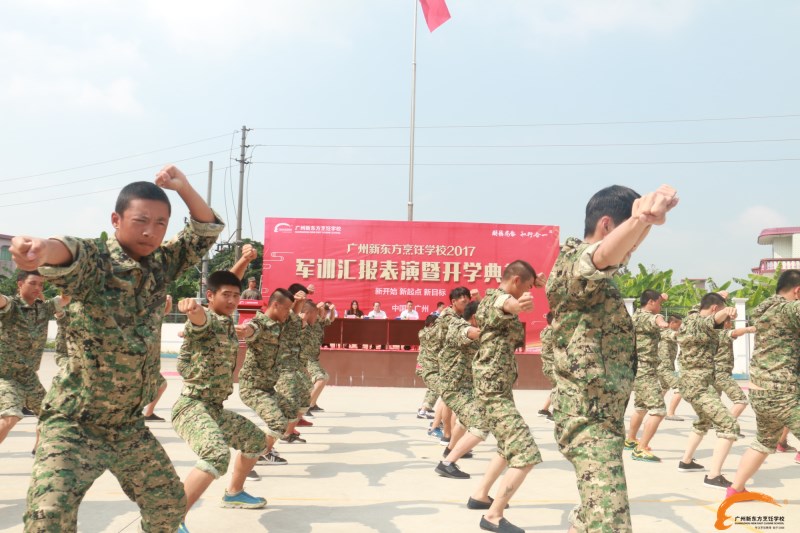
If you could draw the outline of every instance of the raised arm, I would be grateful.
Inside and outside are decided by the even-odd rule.
[[[526,292],[518,299],[517,299],[510,295],[503,304],[503,311],[510,314],[518,315],[523,312],[531,311],[533,308],[533,299],[530,292]]]
[[[203,326],[206,322],[207,319],[204,308],[193,298],[185,298],[178,303],[178,308],[179,312],[184,313],[192,324],[196,326]]]
[[[206,202],[192,186],[183,172],[179,170],[176,166],[170,164],[161,169],[156,175],[155,184],[162,188],[176,191],[182,199],[189,210],[191,218],[198,222],[213,223],[216,219],[213,212]]]
[[[242,249],[242,255],[233,266],[230,270],[230,272],[237,276],[241,280],[243,278],[248,266],[257,256],[257,250],[250,244],[245,244]]]
[[[72,263],[73,257],[70,251],[61,241],[54,239],[47,239],[28,236],[17,236],[12,239],[12,244],[10,250],[12,257],[20,269],[30,271],[45,265],[52,266],[62,266]]]

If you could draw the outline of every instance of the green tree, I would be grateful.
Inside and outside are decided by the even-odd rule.
[[[748,309],[753,309],[763,301],[771,296],[775,294],[778,279],[782,269],[782,264],[779,263],[774,274],[770,275],[754,274],[748,274],[748,278],[734,278],[734,281],[742,287],[733,292],[732,296],[742,298],[747,298],[746,305]]]

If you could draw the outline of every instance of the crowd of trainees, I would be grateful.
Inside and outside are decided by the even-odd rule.
[[[271,292],[264,310],[246,324],[234,325],[230,315],[239,302],[239,276],[226,271],[208,293],[208,309],[189,298],[177,305],[188,316],[181,371],[185,385],[172,416],[177,431],[198,454],[198,463],[181,483],[167,453],[143,422],[142,407],[154,399],[160,372],[160,330],[167,286],[201,260],[225,226],[176,167],[168,166],[158,172],[155,184],[144,182],[129,184],[121,192],[111,218],[115,234],[106,239],[14,237],[10,253],[21,269],[36,271],[71,298],[66,335],[66,369],[58,374],[43,400],[37,404],[29,394],[36,356],[22,339],[31,316],[17,312],[28,304],[35,317],[54,311],[3,296],[0,300],[4,336],[0,369],[0,419],[3,431],[25,406],[38,410],[40,435],[23,518],[26,532],[76,530],[79,504],[92,482],[109,469],[141,511],[143,532],[187,531],[183,522],[190,507],[231,462],[230,447],[239,450],[222,506],[263,507],[267,502],[242,490],[248,469],[279,439],[291,442],[293,426],[309,404],[308,373],[300,368],[300,354],[314,346],[303,333],[317,314],[298,284]],[[573,464],[580,501],[568,518],[571,531],[633,531],[622,455],[625,445],[625,410],[635,385],[637,342],[634,324],[612,279],[616,272],[678,202],[676,191],[666,185],[643,196],[624,186],[610,186],[595,193],[586,206],[584,238],[567,238],[547,281],[522,259],[508,264],[497,288],[488,290],[466,321],[470,291],[455,293],[437,321],[453,352],[444,364],[439,350],[423,372],[426,382],[465,423],[464,432],[435,470],[458,478],[456,461],[491,432],[498,448],[465,507],[484,510],[478,525],[482,530],[517,533],[522,530],[503,517],[509,502],[535,465],[542,460],[530,430],[515,405],[511,388],[518,374],[513,353],[525,334],[517,315],[533,309],[532,288],[545,286],[552,317],[554,395],[552,409],[555,439],[563,456]],[[778,282],[777,294],[754,310],[755,348],[751,364],[751,400],[759,433],[743,457],[731,490],[739,491],[775,446],[782,426],[800,433],[800,400],[797,389],[800,352],[800,271],[785,271]],[[713,399],[707,387],[710,340],[716,325],[731,317],[719,295],[705,297],[688,331],[700,340],[691,345],[685,398]],[[240,337],[247,341],[247,354],[240,376],[240,397],[266,425],[264,430],[222,408],[222,400],[232,393],[232,371]],[[176,191],[191,213],[185,229],[169,242],[163,241],[170,214],[170,200],[162,189]],[[725,455],[738,427],[714,411],[690,437],[690,447],[698,445],[704,431],[716,425]],[[459,351],[471,349],[472,396],[460,380],[466,370]]]

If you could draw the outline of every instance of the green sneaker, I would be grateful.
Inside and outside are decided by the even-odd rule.
[[[635,460],[647,462],[661,462],[661,459],[650,452],[645,450],[641,450],[638,447],[633,450],[632,454],[632,458]]]
[[[266,499],[249,495],[247,492],[243,491],[233,495],[230,494],[226,491],[221,503],[221,507],[226,508],[253,509],[257,509],[265,507],[267,503]]]
[[[632,450],[636,448],[638,444],[638,441],[634,440],[625,439],[624,444],[624,449],[627,450]]]

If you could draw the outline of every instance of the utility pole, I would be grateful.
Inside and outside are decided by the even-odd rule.
[[[244,183],[245,165],[249,163],[246,159],[246,136],[248,129],[244,124],[242,128],[240,154],[240,159],[236,160],[240,163],[238,200],[237,215],[236,240],[235,247],[235,260],[238,260],[241,256],[242,223]]]
[[[414,137],[415,131],[415,111],[416,89],[416,52],[417,30],[418,8],[419,2],[414,0],[415,9],[414,14],[413,36],[412,55],[411,113],[410,122],[410,143],[409,166],[409,175],[408,212],[407,216],[409,221],[413,221],[413,209],[414,205],[413,198],[414,172],[414,155],[415,141]]]
[[[202,260],[200,287],[198,295],[198,300],[202,300],[204,298],[206,291],[206,283],[208,274],[209,258],[209,254],[207,251]],[[207,204],[211,207],[212,184],[213,172],[213,161],[209,161],[207,195]]]

